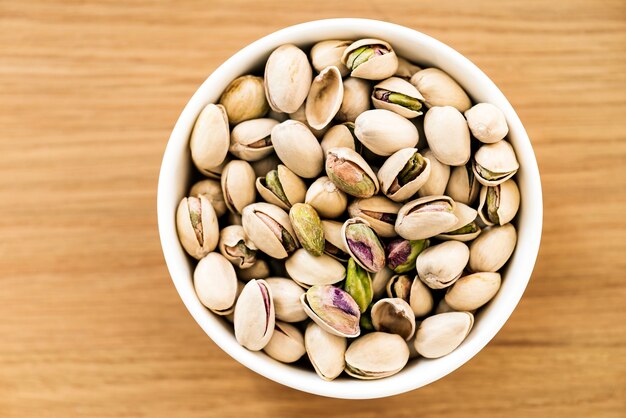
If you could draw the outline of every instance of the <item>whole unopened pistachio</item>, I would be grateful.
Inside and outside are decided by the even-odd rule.
[[[303,287],[309,287],[315,285],[335,284],[343,280],[346,275],[346,270],[343,264],[337,260],[325,254],[316,257],[304,249],[299,249],[290,256],[285,263],[285,267],[288,274],[296,283]]]
[[[221,183],[225,203],[229,210],[237,214],[241,214],[244,207],[254,202],[256,196],[254,171],[248,162],[241,160],[233,160],[227,164],[222,174]]]
[[[424,118],[424,129],[429,148],[440,162],[448,165],[455,166],[465,165],[469,161],[471,153],[471,145],[469,131],[466,120],[458,110],[450,106],[434,106],[429,109]]]
[[[474,155],[473,170],[478,181],[485,186],[493,186],[500,184],[509,179],[517,172],[519,165],[514,151],[511,145],[506,140],[502,140],[495,143],[482,145]]]
[[[306,178],[314,178],[322,171],[324,164],[324,155],[321,147],[318,141],[308,128],[303,123],[293,120],[288,120],[272,128],[271,139],[276,153],[284,164],[292,171],[299,176]]]
[[[303,202],[306,190],[306,186],[303,180],[296,175],[284,165],[279,164],[277,168],[268,172],[264,177],[258,177],[255,183],[257,190],[263,199],[269,203],[274,204],[286,210],[290,209],[293,204]]]
[[[322,176],[314,181],[306,192],[304,201],[315,209],[320,216],[327,218],[335,218],[339,216],[346,210],[347,204],[347,198],[346,193],[341,190],[326,176]]]
[[[259,249],[272,257],[279,259],[285,258],[291,253],[297,249],[299,245],[287,213],[278,207],[267,203],[255,203],[245,207],[242,216],[242,225],[246,234]]]
[[[247,283],[238,298],[235,306],[234,317],[234,324],[235,336],[239,344],[250,350],[255,351],[263,349],[271,338],[274,331],[275,317],[274,305],[272,299],[271,289],[264,280],[257,280],[253,279]]]
[[[469,333],[473,325],[474,319],[472,314],[468,312],[449,312],[430,316],[422,321],[417,331],[415,341],[415,347],[418,353],[424,357],[429,358],[439,358],[455,350],[463,341]]]
[[[321,220],[324,232],[325,240],[325,253],[334,258],[341,261],[346,261],[350,258],[347,253],[347,249],[342,238],[341,231],[343,223],[337,221],[325,220]]]
[[[478,209],[479,217],[488,225],[495,225],[493,224],[503,225],[510,222],[515,216],[519,208],[520,200],[520,195],[518,187],[512,178],[498,185],[492,186],[483,186],[480,193],[480,203]]]
[[[369,272],[376,273],[385,267],[385,253],[383,245],[375,231],[371,227],[368,222],[361,218],[351,218],[346,221],[342,228],[342,236],[349,253],[359,265]]]
[[[198,262],[193,275],[194,287],[199,300],[205,306],[218,315],[225,315],[231,313],[233,309],[237,295],[237,277],[233,266],[223,256],[218,253],[212,252]]]
[[[213,208],[209,200],[203,194],[196,197],[192,196],[183,198],[178,207],[176,215],[176,221],[178,236],[183,247],[188,254],[197,259],[201,259],[216,248],[218,241],[219,233],[217,217]]]
[[[381,80],[390,77],[396,72],[398,65],[397,57],[391,45],[384,41],[376,39],[362,39],[353,43],[345,49],[342,57],[342,61],[351,72],[351,76],[373,80]]]
[[[453,284],[461,275],[468,262],[470,255],[469,248],[464,243],[457,241],[448,241],[430,247],[423,251],[416,259],[416,268],[419,279],[432,289],[439,289],[447,287]]]
[[[399,56],[398,59],[398,67],[394,76],[401,78],[407,81],[410,81],[411,77],[416,73],[421,70],[421,68],[404,58]]]
[[[356,378],[366,380],[377,379],[387,377],[397,373],[405,366],[409,358],[409,350],[407,344],[403,338],[399,335],[382,332],[374,332],[363,336],[352,342],[345,354],[346,370],[347,374]]]
[[[416,277],[412,282],[410,293],[409,302],[411,309],[416,317],[422,317],[430,313],[434,305],[434,300],[430,288],[425,285],[418,277]]]
[[[391,199],[398,202],[404,201],[414,196],[417,192],[428,180],[430,176],[431,168],[430,160],[425,158],[418,152],[416,148],[406,148],[396,152],[387,159],[378,172],[378,177],[381,187],[381,191]]]
[[[271,108],[276,111],[288,113],[294,113],[304,102],[308,94],[312,77],[312,70],[307,57],[305,53],[293,44],[287,44],[279,47],[271,53],[266,63],[264,76],[265,94]]]
[[[393,111],[406,118],[413,118],[422,115],[422,105],[424,99],[417,89],[407,81],[397,77],[391,77],[375,85],[372,94],[372,101],[375,107],[379,109],[385,109]]]
[[[273,151],[270,134],[273,127],[278,124],[278,121],[267,118],[248,120],[240,123],[233,128],[231,134],[229,151],[237,157],[246,161],[257,161],[270,155]]]
[[[373,325],[376,331],[385,332],[400,335],[403,339],[408,340],[415,334],[415,317],[408,303],[404,300],[400,298],[384,298],[374,304],[371,311]]]
[[[322,225],[319,216],[313,207],[309,204],[295,203],[290,210],[289,216],[292,226],[299,241],[303,248],[313,255],[318,256],[322,255],[324,251],[325,243],[324,235]]]
[[[362,314],[366,311],[373,299],[372,282],[369,273],[355,262],[354,258],[350,258],[348,262],[346,278],[344,285],[344,290],[352,296],[352,297],[358,305]]]
[[[199,181],[192,186],[189,193],[190,196],[195,196],[204,195],[212,205],[218,218],[225,214],[228,211],[224,200],[221,186],[219,181],[214,179],[205,179]]]
[[[422,158],[430,160],[430,174],[426,182],[422,185],[418,191],[418,196],[423,197],[437,195],[443,195],[450,177],[450,166],[441,163],[430,149],[425,149],[421,151]]]
[[[346,122],[332,127],[326,132],[321,143],[321,145],[325,155],[330,149],[338,147],[345,147],[360,152],[362,147],[358,140],[354,134],[354,122]]]
[[[473,172],[471,163],[467,163],[466,165],[453,167],[444,193],[449,196],[458,203],[462,203],[471,206],[479,195],[480,185]]]
[[[319,75],[314,78],[306,100],[305,113],[308,124],[313,128],[318,130],[325,128],[334,117],[339,110],[343,99],[343,86],[341,73],[336,66],[330,66],[321,71]]]
[[[271,289],[273,300],[275,307],[275,313],[276,319],[286,322],[299,322],[304,320],[308,317],[305,312],[300,302],[301,295],[305,293],[304,289],[292,280],[287,278],[275,277],[264,279]]]
[[[312,322],[307,326],[304,337],[306,352],[316,372],[323,380],[330,381],[334,379],[343,372],[345,365],[344,357],[347,346],[347,342],[346,338],[332,334],[326,331],[314,322]]]
[[[340,72],[341,76],[345,77],[350,71],[341,61],[342,54],[348,46],[352,44],[352,41],[348,40],[327,40],[316,43],[312,48],[310,54],[311,60],[313,67],[318,73],[330,66],[336,66]]]
[[[299,329],[294,326],[284,322],[276,321],[275,325],[275,329],[270,340],[263,349],[269,356],[284,363],[293,363],[302,357],[306,351],[304,343],[304,338]]]
[[[252,279],[264,279],[270,276],[270,271],[269,266],[266,260],[256,258],[258,259],[256,261],[251,267],[244,269],[236,269],[238,279],[244,282],[248,282]]]
[[[439,69],[435,68],[426,68],[414,74],[410,81],[418,90],[424,96],[427,107],[440,106],[450,106],[454,107],[460,112],[464,112],[471,107],[471,102],[468,96],[460,85],[446,73]]]
[[[301,302],[307,315],[323,329],[335,335],[351,338],[357,337],[360,333],[359,323],[360,317],[360,312],[359,307],[352,297],[346,292],[339,288],[329,285],[314,285],[301,297]]]
[[[473,136],[480,141],[484,143],[494,143],[504,138],[508,133],[508,127],[505,116],[501,110],[495,106],[489,103],[480,103],[475,105],[464,113]]]
[[[343,100],[339,110],[335,118],[340,121],[347,121],[354,122],[359,115],[370,108],[371,85],[365,80],[354,77],[347,77],[343,82],[343,89],[344,91]]]
[[[228,121],[228,116],[223,105],[208,104],[200,113],[194,125],[190,139],[190,147],[192,160],[197,168],[205,174],[209,174],[211,170],[223,163],[227,155],[230,141],[230,137]]]
[[[392,201],[383,196],[371,196],[373,197],[362,199],[355,199],[352,204],[348,207],[348,214],[353,218],[358,217],[367,221],[372,229],[381,237],[391,237],[398,236],[394,228],[398,212],[402,205]]]
[[[395,226],[396,230],[401,237],[410,240],[417,240],[426,239],[432,237],[448,230],[458,222],[457,218],[454,214],[455,204],[453,200],[446,196],[427,196],[411,201],[405,204],[399,211]]]
[[[400,274],[392,276],[392,277],[387,284],[386,291],[388,298],[399,298],[409,302],[410,298],[410,293],[413,279],[407,275]]]
[[[494,226],[482,232],[480,236],[473,241],[470,246],[469,269],[475,272],[496,272],[506,263],[514,251],[517,238],[515,227],[511,223],[500,226]]]
[[[386,247],[387,261],[387,266],[396,273],[405,273],[415,269],[415,261],[420,253],[429,246],[430,241],[428,239],[414,240],[407,240],[400,237],[389,242]]]
[[[237,78],[229,84],[220,98],[220,104],[224,106],[228,115],[229,122],[234,125],[244,121],[263,117],[269,111],[269,106],[265,96],[263,78],[250,75],[246,75]]]
[[[219,251],[225,258],[235,266],[244,269],[251,267],[255,264],[256,260],[257,249],[253,242],[251,242],[245,234],[242,226],[238,225],[229,225],[220,231]]]
[[[355,121],[355,134],[361,143],[371,151],[380,156],[388,156],[401,149],[415,147],[419,139],[419,135],[417,129],[413,123],[398,114],[386,109],[375,109],[365,111],[358,116]]]
[[[328,151],[326,157],[326,172],[331,181],[341,190],[353,196],[362,198],[369,197],[377,193],[379,189],[379,185],[377,177],[364,159],[356,152],[348,148],[333,148]]]
[[[451,308],[461,311],[472,311],[481,307],[492,299],[499,290],[501,282],[501,277],[499,273],[487,272],[479,272],[462,277],[452,286],[447,291],[445,297],[445,301]]]

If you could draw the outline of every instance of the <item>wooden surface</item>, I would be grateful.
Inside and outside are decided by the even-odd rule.
[[[243,417],[311,417],[318,416],[361,417],[624,417],[626,412],[626,3],[622,1],[399,1],[213,1],[63,2],[0,0],[0,417]],[[530,286],[513,316],[491,344],[460,370],[426,388],[388,399],[356,402],[326,399],[297,392],[262,378],[232,360],[208,339],[184,308],[170,280],[162,256],[156,227],[156,186],[162,152],[179,112],[200,83],[225,59],[250,42],[277,29],[303,21],[336,16],[356,16],[383,19],[415,28],[442,40],[470,58],[494,80],[516,108],[533,142],[542,174],[545,204],[544,233],[539,257]]]

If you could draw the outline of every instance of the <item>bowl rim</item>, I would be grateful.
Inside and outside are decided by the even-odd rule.
[[[214,342],[230,356],[246,367],[276,382],[301,391],[328,397],[350,399],[371,399],[395,395],[419,388],[440,379],[472,359],[499,331],[506,322],[518,304],[530,279],[537,256],[541,238],[543,214],[542,193],[538,166],[530,140],[517,114],[504,95],[490,78],[466,57],[447,45],[419,31],[397,24],[376,20],[356,18],[338,18],[311,21],[290,26],[267,35],[251,43],[234,54],[212,72],[196,91],[185,106],[178,119],[167,143],[159,175],[157,198],[158,226],[162,249],[168,270],[181,299],[194,319]],[[302,33],[323,28],[330,30],[343,29],[347,26],[360,26],[360,32],[366,32],[374,28],[380,32],[390,31],[403,37],[415,39],[462,66],[464,71],[488,87],[491,95],[497,98],[498,106],[505,112],[511,132],[516,132],[515,150],[519,153],[518,147],[524,151],[523,168],[533,196],[532,202],[523,202],[532,213],[532,224],[524,225],[525,234],[523,271],[516,276],[515,293],[507,296],[506,305],[485,324],[481,339],[465,342],[457,350],[444,357],[449,361],[443,361],[429,376],[395,376],[375,381],[338,381],[326,382],[314,376],[319,382],[311,382],[307,376],[313,373],[279,363],[263,354],[250,352],[237,344],[233,337],[226,338],[225,331],[216,318],[212,317],[183,283],[190,278],[191,272],[187,261],[181,263],[180,252],[186,258],[177,237],[175,219],[172,215],[172,195],[177,189],[172,173],[181,173],[180,141],[187,143],[190,126],[195,120],[197,109],[207,103],[207,92],[215,80],[232,78],[232,70],[250,53],[261,48],[269,54],[268,45],[289,43],[291,39]]]

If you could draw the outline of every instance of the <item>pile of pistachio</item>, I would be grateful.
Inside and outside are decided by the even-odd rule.
[[[489,103],[474,104],[458,83],[438,68],[421,68],[398,56],[390,44],[375,38],[355,41],[331,40],[316,43],[307,54],[296,45],[283,45],[272,52],[265,64],[264,76],[244,75],[231,82],[216,104],[207,104],[198,117],[190,137],[191,158],[204,179],[195,183],[176,211],[178,232],[183,248],[198,261],[193,278],[198,298],[209,310],[233,323],[236,340],[249,350],[262,350],[277,361],[307,365],[305,354],[318,375],[332,381],[343,372],[358,379],[379,379],[399,372],[412,357],[437,358],[456,350],[472,329],[475,311],[495,296],[501,284],[500,271],[516,246],[516,229],[511,223],[518,210],[521,195],[513,178],[519,167],[513,148],[505,138],[509,130],[502,111]]]

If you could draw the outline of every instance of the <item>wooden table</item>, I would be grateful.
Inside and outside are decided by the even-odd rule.
[[[626,2],[622,1],[400,1],[172,1],[0,1],[0,417],[243,417],[339,416],[344,417],[574,417],[624,417],[626,412]],[[156,186],[162,152],[179,112],[200,83],[225,59],[250,42],[277,29],[303,21],[338,16],[379,18],[415,28],[446,42],[470,58],[498,84],[521,116],[535,147],[543,180],[545,207],[543,242],[533,278],[520,305],[502,331],[480,354],[451,376],[422,389],[389,399],[357,402],[326,399],[293,391],[260,377],[232,360],[208,339],[184,308],[170,280],[162,256],[156,226]]]

